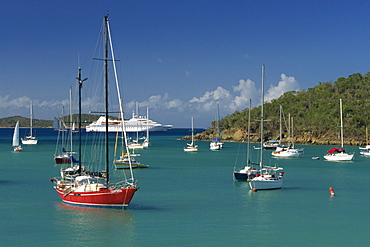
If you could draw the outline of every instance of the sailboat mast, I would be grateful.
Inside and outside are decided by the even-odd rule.
[[[343,148],[344,145],[343,140],[343,118],[342,103],[342,99],[340,99],[340,120],[341,126],[340,124],[341,128],[341,147]]]
[[[293,119],[295,118],[291,117],[291,143],[295,142],[294,141],[293,137],[294,139],[294,129],[293,125],[294,123]]]
[[[248,136],[247,153],[247,166],[248,164],[249,166],[251,158],[250,160],[251,155],[250,150],[250,125],[251,113],[251,109],[252,99],[249,100],[249,104],[248,121]]]
[[[106,121],[105,132],[105,147],[106,155],[105,159],[106,179],[108,185],[109,183],[109,157],[108,132],[108,82],[108,18],[107,14],[104,18],[104,24],[105,22],[104,29],[104,60],[105,88],[105,117]]]
[[[192,146],[194,146],[194,118],[192,115],[191,122],[192,120],[192,126],[191,124],[192,128]]]
[[[260,140],[261,144],[260,155],[260,164],[261,170],[263,167],[263,137],[264,119],[264,73],[265,67],[266,66],[262,65],[262,81],[261,98],[261,127]]]
[[[136,142],[139,143],[139,129],[138,131],[139,127],[138,129],[139,125],[138,127],[139,123],[138,125],[139,115],[139,104],[137,100],[136,102],[136,119],[137,117],[136,122],[136,127],[137,131],[136,135],[137,134],[136,138]]]
[[[288,122],[289,120],[288,125],[288,132],[289,146],[291,143],[291,116],[289,112],[288,117]]]
[[[79,91],[79,125],[79,157],[78,174],[81,174],[82,154],[81,145],[82,147],[82,136],[81,121],[82,123],[81,114],[81,91],[82,87],[81,74],[81,68],[78,69],[78,73]]]
[[[147,105],[147,117],[146,121],[147,123],[146,128],[147,126],[147,138],[146,136],[148,144],[149,142],[149,110]]]
[[[281,144],[282,140],[282,107],[280,104],[280,126],[279,141],[280,146],[282,143]]]
[[[78,76],[76,79],[78,80],[79,88],[78,92],[79,96],[79,110],[78,114],[79,118],[78,120],[79,138],[79,158],[78,163],[79,161],[78,170],[78,174],[81,174],[82,155],[81,144],[82,146],[82,129],[81,122],[82,124],[81,103],[81,91],[83,82],[87,80],[87,78],[83,79],[81,79],[81,68],[78,68]]]
[[[219,122],[219,103],[217,99],[216,103],[217,104],[216,115],[216,124],[215,122],[216,126],[216,132],[218,136],[216,137],[220,139],[220,135]]]
[[[69,96],[70,104],[70,131],[69,135],[70,139],[70,151],[72,155],[73,153],[73,147],[72,132],[72,120],[73,122],[72,113],[72,87],[70,87],[70,92]]]
[[[32,126],[33,116],[33,112],[32,101],[30,101],[30,137],[34,136],[32,134],[32,130],[33,124]]]
[[[108,51],[108,42],[109,40],[109,44],[113,63],[112,62],[117,92],[117,96],[119,101],[119,105],[122,127],[122,131],[124,136],[124,140],[126,148],[126,151],[128,155],[130,166],[131,180],[134,181],[133,171],[132,169],[131,162],[130,153],[127,147],[128,145],[127,140],[126,129],[125,125],[123,108],[122,104],[123,100],[122,100],[118,81],[116,65],[115,64],[115,56],[113,50],[112,38],[111,37],[109,24],[108,20],[108,16],[106,17],[107,37],[108,37],[107,42],[106,50]],[[108,179],[107,179],[109,182],[109,174],[107,171]],[[106,166],[108,167],[107,170],[108,172],[109,161]],[[108,52],[106,56],[108,59]],[[106,68],[106,72],[108,70],[107,66]]]
[[[65,125],[64,122],[64,106],[62,106],[62,117],[60,121],[59,119],[60,128],[64,130]],[[65,142],[65,134],[63,130],[62,132],[62,140],[61,144],[62,142],[62,147],[64,147],[66,143]]]

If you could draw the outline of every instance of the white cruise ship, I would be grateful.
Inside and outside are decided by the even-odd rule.
[[[166,131],[174,126],[170,125],[163,125],[161,124],[146,118],[145,116],[138,116],[133,113],[132,118],[128,120],[125,120],[125,124],[126,132],[140,132],[147,131],[148,128],[150,132],[154,131]],[[92,123],[86,127],[86,132],[105,132],[105,128],[106,120],[105,116],[101,116],[98,120]],[[108,132],[114,132],[121,131],[121,120],[114,120],[108,119]]]

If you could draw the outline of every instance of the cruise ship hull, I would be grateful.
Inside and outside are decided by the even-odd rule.
[[[153,121],[152,120],[140,117],[141,118],[132,118],[128,120],[125,120],[125,128],[126,132],[143,132],[149,130],[150,132],[159,131],[166,131],[174,126],[170,125],[163,125]],[[102,116],[96,121],[86,127],[86,132],[106,132],[106,124],[105,117]],[[108,119],[108,132],[117,132],[122,131],[122,122],[119,120],[114,120]]]

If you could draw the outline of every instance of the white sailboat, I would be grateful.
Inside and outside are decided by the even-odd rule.
[[[147,128],[146,133],[146,137],[142,145],[144,146],[142,147],[146,147],[145,148],[150,146],[149,137],[149,120],[148,122],[149,118],[149,109],[147,106],[147,117],[146,126],[147,124],[146,128],[147,126],[146,130]]]
[[[238,172],[234,166],[234,168],[233,177],[234,181],[247,181],[252,178],[256,176],[258,174],[260,174],[259,165],[260,164],[252,163],[251,160],[250,141],[250,131],[251,107],[251,98],[250,101],[249,105],[248,122],[248,126],[247,145],[247,160],[246,164],[243,169],[242,167]]]
[[[184,148],[184,151],[187,152],[194,152],[198,151],[198,147],[199,146],[195,145],[194,140],[194,117],[192,117],[191,119],[192,127],[192,131],[191,129],[192,135],[192,139],[191,143],[187,143],[187,147]]]
[[[129,145],[128,143],[128,148],[131,149],[143,149],[144,147],[142,143],[137,142],[137,140],[133,140]]]
[[[221,149],[221,145],[218,144],[219,140],[220,139],[215,138],[210,144],[210,150],[219,150]]]
[[[72,88],[70,88],[69,92],[70,110],[69,108],[70,114],[70,119],[69,121],[71,125],[70,125],[69,131],[63,121],[63,117],[59,119],[55,118],[57,130],[58,130],[58,137],[55,151],[54,155],[54,159],[56,164],[69,164],[78,163],[78,162],[73,155],[77,153],[73,151],[73,137],[72,133],[74,129],[74,123],[72,124],[73,120],[72,116]],[[69,138],[69,144],[68,146],[67,141],[64,140],[66,136],[65,137],[67,130],[68,132]],[[64,116],[64,109],[62,115]],[[66,150],[67,146],[69,150]],[[61,137],[61,143],[60,140],[60,135]]]
[[[15,126],[13,135],[12,146],[15,148],[12,150],[17,151],[21,151],[22,149],[22,148],[19,142],[19,122],[18,120]]]
[[[139,140],[139,131],[138,131],[139,129],[138,124],[139,126],[139,122],[136,122],[136,131],[137,129],[136,134],[136,139],[134,140],[130,140],[132,141],[128,144],[128,148],[131,149],[143,149],[144,147],[143,143],[140,143]],[[136,116],[139,116],[139,109],[138,102],[136,102]],[[133,113],[133,116],[135,116],[135,113]],[[141,123],[140,124],[141,126]]]
[[[284,146],[280,144],[281,145],[277,147],[276,150],[271,153],[274,157],[285,157],[283,158],[290,157],[299,157],[300,154],[303,153],[303,149],[297,150],[299,149],[294,148],[294,143],[291,142],[291,139],[293,135],[293,121],[291,121],[290,115],[289,113],[288,135],[289,143],[287,147],[284,147]],[[280,135],[280,139],[279,143],[281,143],[281,136],[283,135]],[[292,125],[290,124],[291,122],[292,124]],[[280,108],[281,110],[281,105]],[[280,125],[281,127],[281,122]]]
[[[328,149],[328,153],[324,155],[324,158],[329,161],[352,161],[354,157],[354,153],[349,154],[345,152],[344,148],[344,140],[343,135],[344,137],[343,130],[343,116],[342,103],[342,99],[340,99],[340,120],[341,126],[340,124],[341,132],[341,148],[333,148],[329,150]]]
[[[284,178],[283,175],[284,175],[283,168],[279,167],[272,167],[263,165],[263,150],[261,147],[260,152],[260,174],[258,174],[254,177],[248,180],[250,189],[254,191],[258,190],[281,189],[283,185]],[[264,65],[262,65],[262,94],[261,99],[262,97],[261,104],[261,124],[260,137],[261,141],[260,145],[263,146],[263,136],[264,114],[264,76]]]
[[[210,150],[221,150],[219,149],[223,148],[223,144],[220,139],[221,139],[220,123],[219,118],[219,105],[217,100],[217,108],[215,124],[216,134],[219,136],[216,138],[214,138],[214,140],[210,142]]]
[[[283,148],[277,147],[277,149],[271,154],[275,157],[285,157],[283,158],[290,157],[299,157],[300,153],[301,154],[297,149],[288,147],[287,148]]]
[[[116,141],[114,153],[115,158],[117,154],[117,150],[119,150],[119,134],[121,134],[121,148],[120,146],[121,155],[116,159],[113,162],[116,169],[124,169],[143,168],[147,168],[150,166],[142,164],[140,160],[141,156],[140,154],[131,152],[129,151],[128,144],[126,128],[125,123],[124,121],[121,121],[121,127],[122,131],[116,133]],[[122,105],[121,108],[123,108]]]
[[[360,154],[367,156],[370,156],[370,145],[368,145],[368,129],[366,126],[365,130],[366,129],[365,131],[366,135],[366,146],[364,147],[359,147],[360,151],[361,149]]]
[[[38,139],[35,138],[37,137],[34,137],[32,132],[33,128],[33,109],[32,100],[30,103],[30,135],[25,137],[25,139],[22,138],[21,140],[23,145],[36,145],[38,143]]]

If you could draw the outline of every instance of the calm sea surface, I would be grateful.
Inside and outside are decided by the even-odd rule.
[[[50,129],[36,129],[36,135],[39,139],[39,144],[35,146],[23,146],[23,152],[13,153],[11,143],[13,129],[0,129],[0,246],[370,246],[370,200],[369,183],[370,157],[360,157],[357,147],[347,147],[347,151],[356,151],[355,161],[342,163],[325,161],[322,156],[330,146],[303,146],[306,152],[299,158],[282,159],[272,158],[269,151],[264,151],[265,164],[277,164],[285,168],[284,188],[280,190],[251,192],[246,183],[233,181],[232,174],[234,167],[242,168],[246,157],[246,144],[234,143],[225,143],[224,149],[219,151],[209,151],[209,142],[197,142],[200,150],[196,153],[185,153],[183,149],[187,142],[176,139],[189,134],[189,130],[175,129],[165,133],[158,133],[151,136],[152,147],[140,152],[142,157],[141,162],[151,166],[147,169],[135,169],[134,173],[140,187],[128,208],[124,210],[77,207],[63,204],[48,179],[59,175],[60,166],[53,163],[57,132]],[[111,177],[117,181],[122,175],[123,171],[113,170]],[[336,196],[330,197],[329,186],[334,188]],[[312,156],[320,156],[321,160],[312,160]],[[21,136],[25,135],[26,129],[21,129]],[[254,149],[252,157],[258,157]]]

